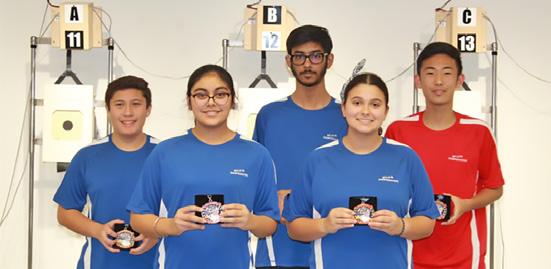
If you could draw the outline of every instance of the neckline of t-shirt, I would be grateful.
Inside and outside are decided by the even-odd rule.
[[[109,134],[108,136],[108,140],[111,145],[117,150],[124,153],[130,154],[139,152],[144,149],[147,145],[151,143],[151,136],[147,134],[145,134],[146,136],[146,142],[139,148],[135,150],[127,151],[120,148],[113,142],[112,138],[112,134]]]
[[[438,133],[443,133],[448,132],[454,129],[455,129],[455,127],[459,125],[460,121],[460,115],[456,112],[454,111],[455,118],[455,122],[449,127],[445,129],[440,130],[436,130],[432,129],[425,125],[423,120],[424,116],[424,111],[423,111],[419,113],[419,121],[423,127],[425,129],[431,132]]]
[[[359,154],[352,151],[346,147],[343,141],[343,137],[339,138],[339,145],[341,149],[342,150],[349,154],[353,155],[354,156],[363,157],[372,156],[379,153],[378,152],[387,144],[387,138],[383,136],[382,139],[383,139],[380,145],[373,151],[369,153],[365,154]]]
[[[213,147],[223,146],[231,143],[239,139],[240,138],[240,134],[236,132],[233,138],[223,143],[219,144],[214,144],[216,145],[206,143],[202,141],[197,137],[195,135],[192,131],[192,128],[190,128],[189,130],[188,128],[187,134],[191,136],[193,140],[194,140],[199,143],[206,146]]]
[[[332,104],[336,102],[336,99],[332,97],[331,98],[330,102],[325,106],[319,109],[312,110],[306,109],[303,108],[293,101],[291,94],[287,98],[287,103],[292,106],[292,107],[301,111],[310,112],[317,112],[326,110],[330,108]]]

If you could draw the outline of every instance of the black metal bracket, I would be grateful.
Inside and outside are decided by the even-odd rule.
[[[67,77],[68,77],[72,78],[77,85],[81,85],[83,84],[79,79],[76,74],[72,71],[71,67],[72,63],[72,51],[68,49],[66,52],[66,69],[60,76],[56,81],[54,84],[61,84],[62,81]]]
[[[277,88],[277,86],[266,72],[266,51],[261,51],[261,72],[250,85],[249,88],[255,88],[258,83],[263,80],[264,80],[269,84],[271,88]]]

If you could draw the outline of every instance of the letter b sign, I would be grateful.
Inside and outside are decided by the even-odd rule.
[[[263,6],[263,24],[281,24],[282,16],[282,7],[280,6]]]

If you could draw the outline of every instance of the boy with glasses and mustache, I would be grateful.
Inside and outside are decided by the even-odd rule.
[[[287,51],[286,62],[296,80],[296,89],[291,95],[283,99],[264,106],[260,111],[257,117],[253,138],[267,148],[273,157],[277,173],[277,184],[280,212],[283,208],[285,199],[292,191],[292,186],[300,180],[300,171],[303,163],[311,151],[323,145],[338,139],[346,133],[346,124],[342,116],[340,105],[327,91],[324,78],[327,70],[333,65],[334,56],[331,52],[333,46],[332,41],[327,29],[313,25],[304,25],[293,30],[286,41]],[[255,255],[255,263],[257,268],[309,268],[310,244],[293,240],[288,237],[285,219],[282,219],[275,234],[269,237],[259,239]]]

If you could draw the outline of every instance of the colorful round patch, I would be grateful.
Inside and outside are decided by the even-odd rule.
[[[208,224],[215,224],[220,222],[220,214],[222,210],[222,203],[214,201],[212,201],[210,194],[209,197],[209,202],[205,203],[202,207],[202,210],[201,215],[203,219],[205,219]]]
[[[437,220],[441,220],[445,218],[447,214],[447,205],[443,202],[439,200],[436,200],[435,202],[440,215],[440,216],[437,217]]]
[[[358,224],[367,224],[371,217],[374,212],[374,208],[371,204],[363,203],[363,202],[354,207],[353,212],[354,210],[354,218],[357,220]]]
[[[133,247],[135,243],[135,239],[134,234],[133,232],[128,230],[125,227],[125,229],[118,232],[117,233],[116,244],[119,248],[124,249],[128,249]]]

